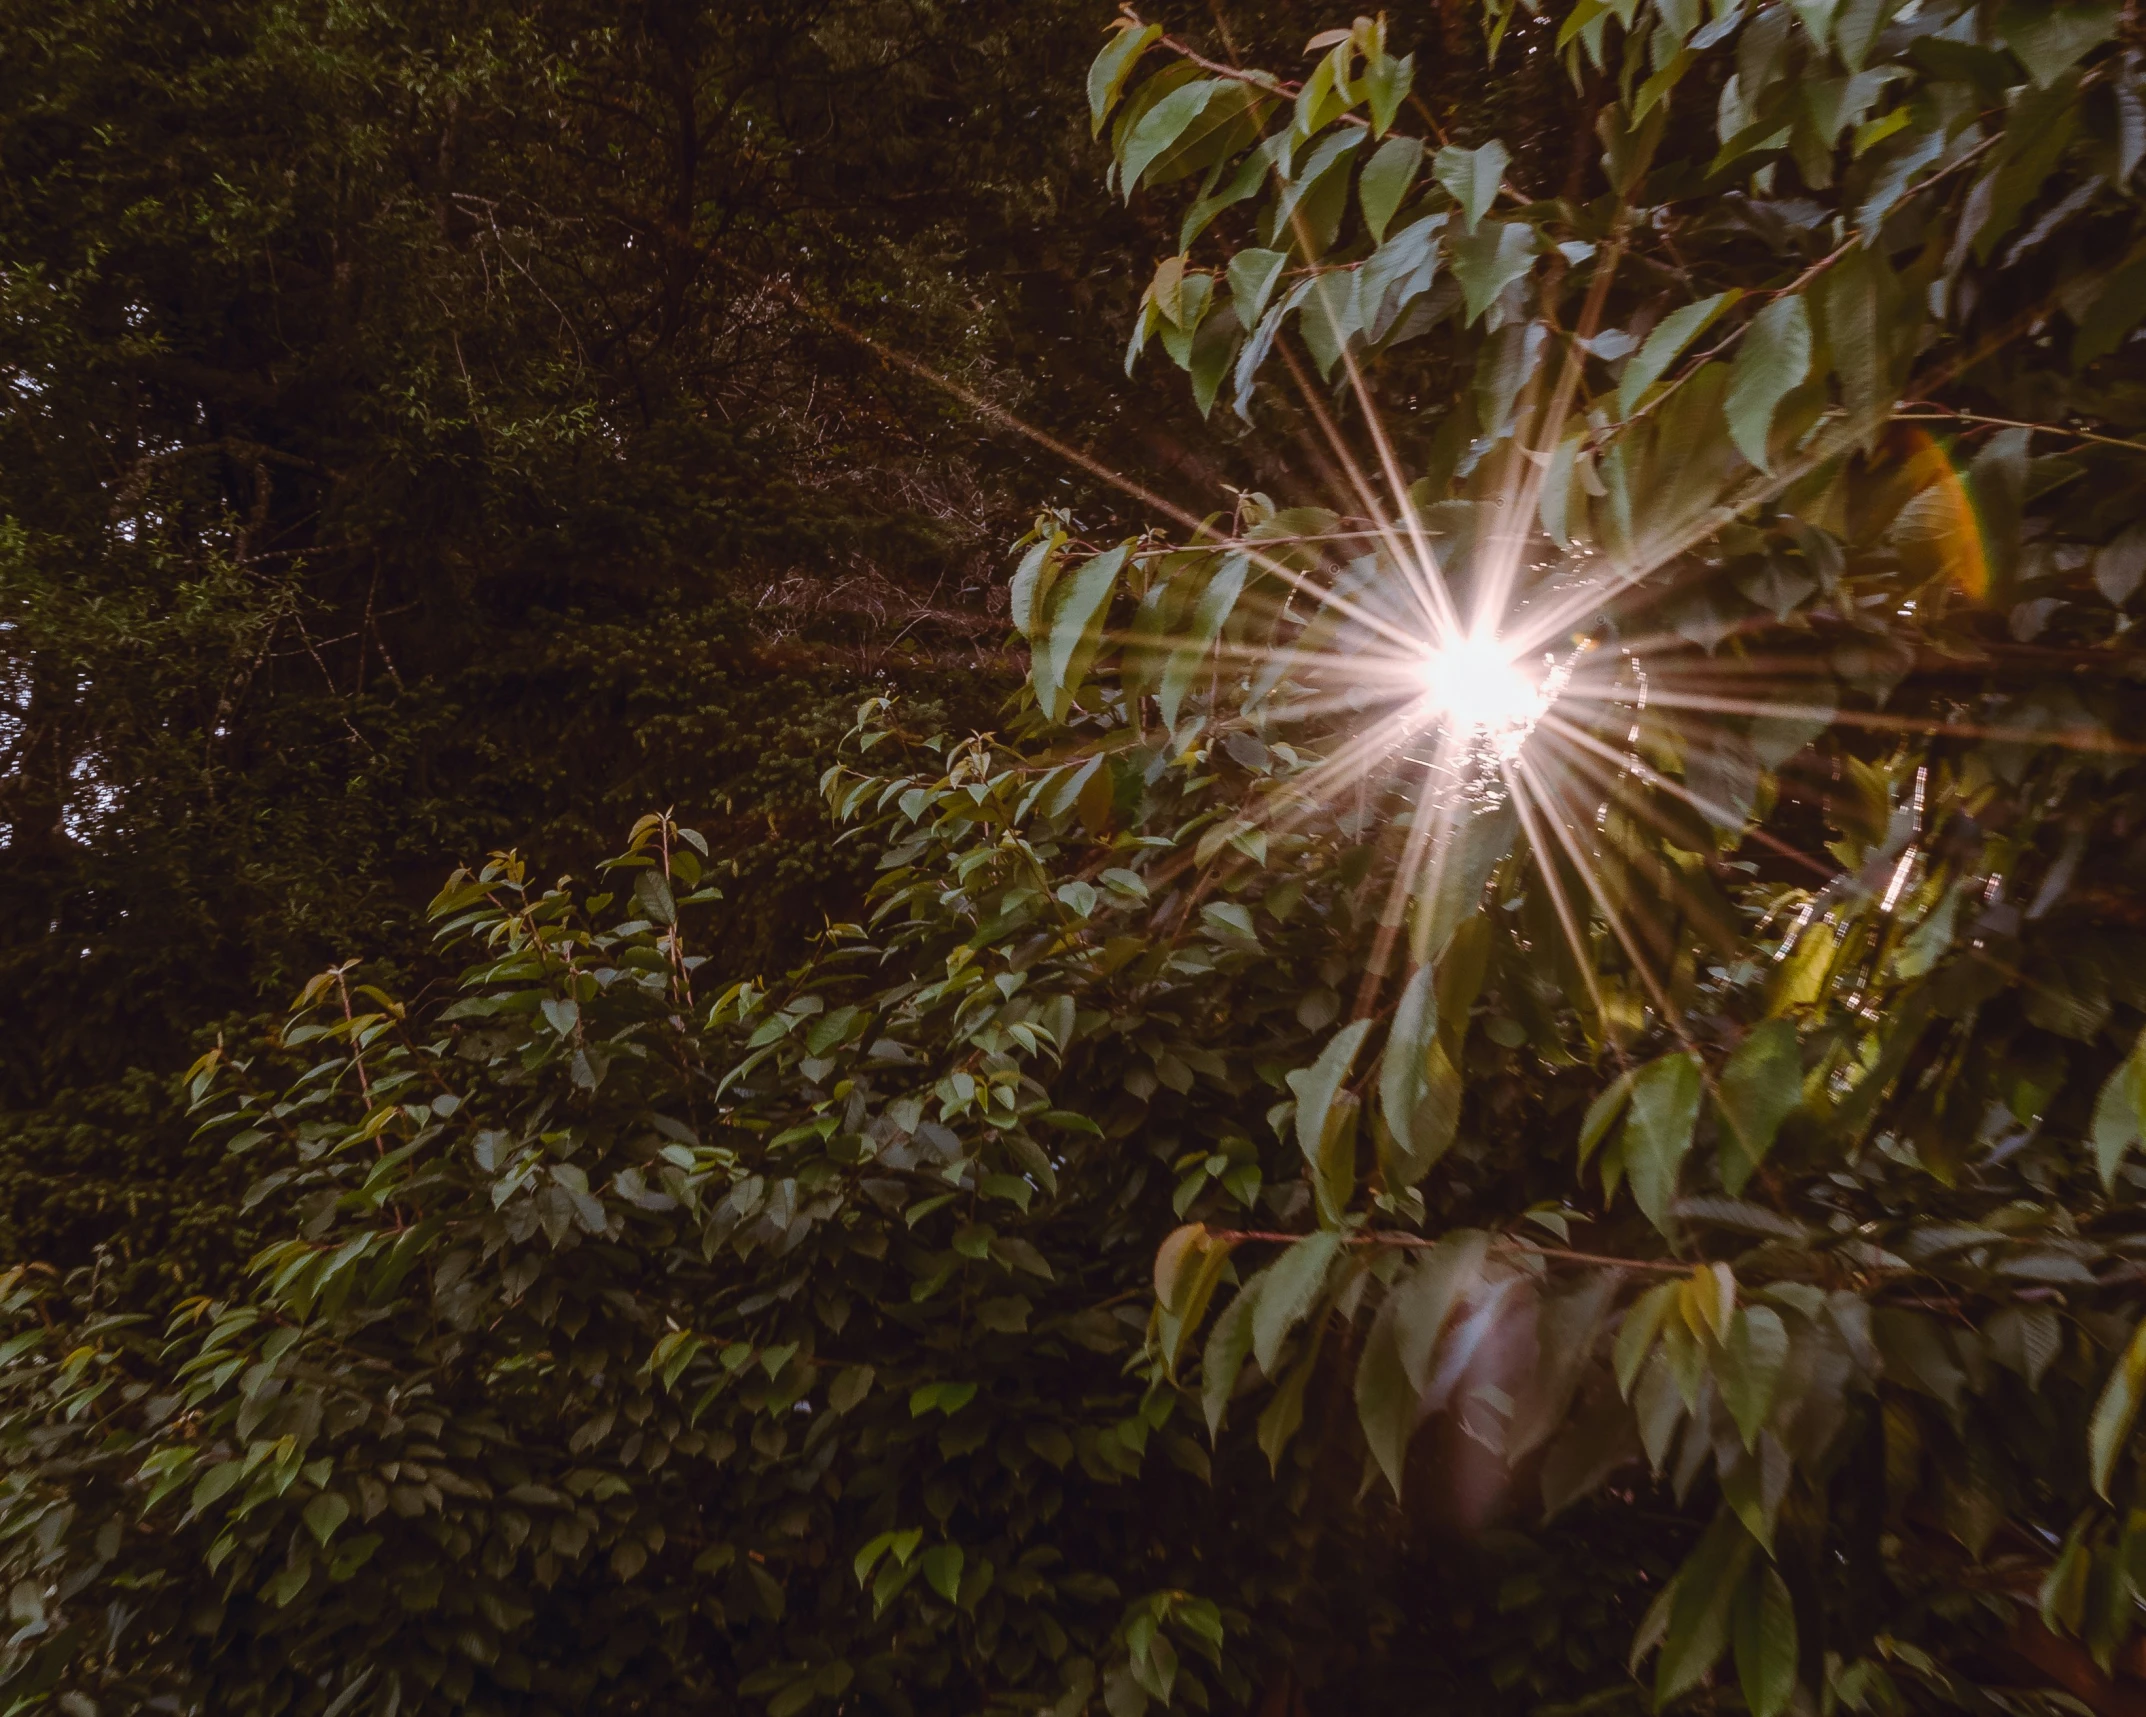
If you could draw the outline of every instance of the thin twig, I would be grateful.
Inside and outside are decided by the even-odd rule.
[[[2021,428],[2110,446],[2136,453],[2146,453],[2146,443],[2113,437],[2090,431],[1956,410],[1930,401],[1907,401],[1902,404],[1913,408],[1913,412],[1895,411],[1892,420],[1905,422],[1951,420],[1984,425]]]
[[[1492,1250],[1517,1250],[1565,1262],[1682,1276],[1705,1264],[1705,1259],[1686,1262],[1633,1259],[1553,1247],[1508,1236],[1492,1242]],[[1412,1249],[1431,1249],[1442,1243],[1439,1239],[1387,1231],[1372,1231],[1345,1236],[1345,1244],[1391,1246]],[[1247,1242],[1294,1243],[1307,1237],[1303,1234],[1281,1231],[1209,1230],[1209,1239],[1230,1243]]]
[[[355,962],[347,962],[333,970],[353,1063],[368,1112],[372,1109],[371,1087],[363,1058],[362,1046],[357,1041],[355,1022],[345,977],[346,973]]]

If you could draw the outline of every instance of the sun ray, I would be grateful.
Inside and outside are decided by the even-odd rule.
[[[1586,651],[1651,576],[1879,431],[1893,410],[1833,415],[1769,476],[1755,473],[1616,556],[1585,548],[1531,561],[1545,472],[1566,435],[1586,363],[1579,343],[1599,318],[1618,250],[1612,244],[1598,261],[1576,334],[1552,333],[1566,343],[1547,401],[1531,377],[1471,549],[1464,616],[1447,549],[1434,545],[1354,349],[1339,352],[1348,390],[1361,408],[1363,457],[1286,344],[1280,350],[1330,456],[1315,459],[1369,525],[1267,543],[1224,534],[1150,489],[811,304],[804,308],[900,368],[948,392],[986,420],[1025,437],[1187,531],[1190,545],[1215,555],[1240,554],[1287,589],[1274,621],[1285,633],[1298,597],[1345,628],[1340,636],[1308,647],[1285,637],[1263,646],[1187,638],[1144,639],[1157,650],[1197,644],[1226,673],[1253,673],[1253,722],[1279,718],[1322,733],[1282,792],[1242,814],[1265,829],[1292,829],[1368,790],[1413,805],[1366,982],[1378,983],[1411,901],[1434,887],[1461,809],[1492,780],[1500,781],[1541,868],[1544,889],[1611,1042],[1623,1056],[1590,960],[1590,905],[1664,1022],[1690,1045],[1667,986],[1566,813],[1574,789],[1614,795],[1619,777],[1646,789],[1623,798],[1631,813],[1665,833],[1674,831],[1657,806],[1672,796],[1721,827],[1733,811],[1586,730],[1586,712],[1632,705],[1631,689]],[[1782,717],[1880,733],[2036,743],[2112,752],[2142,750],[2097,730],[2054,731],[1852,708],[1801,691],[1816,675],[1811,658],[1744,653],[1696,659],[1686,638],[1623,638],[1618,655],[1642,675],[1641,696],[1661,712],[1731,721]],[[1386,578],[1365,588],[1340,585],[1331,569],[1300,570],[1284,552],[1315,542],[1338,560],[1346,544],[1364,545]],[[1744,835],[1838,886],[1842,876],[1759,827]],[[2014,330],[1998,331],[1920,380],[1923,393],[2004,342]],[[1228,723],[1219,704],[1195,719]],[[1764,633],[1764,615],[1734,631]],[[1560,854],[1581,890],[1568,889]],[[1414,741],[1435,734],[1427,756]]]
[[[1358,610],[1344,598],[1336,598],[1317,580],[1295,571],[1264,551],[1259,544],[1222,536],[1210,523],[1085,452],[1066,443],[916,357],[882,341],[785,286],[770,281],[763,283],[800,309],[887,362],[955,398],[985,420],[1020,435],[1188,531],[1194,540],[1218,552],[1242,552],[1261,568],[1304,592],[1333,602],[1404,646],[1411,641],[1407,633]]]
[[[1764,830],[1751,827],[1729,807],[1720,806],[1691,791],[1686,785],[1660,773],[1645,761],[1617,751],[1593,735],[1550,712],[1544,719],[1544,725],[1555,729],[1559,737],[1590,752],[1657,791],[1679,798],[1705,817],[1724,826],[1744,826],[1748,838],[1829,878],[1837,873]],[[1644,810],[1658,831],[1669,835],[1676,831],[1655,812]]]
[[[1385,977],[1387,966],[1407,919],[1409,903],[1433,891],[1448,845],[1456,808],[1451,795],[1428,791],[1415,797],[1406,845],[1390,881],[1354,1006],[1354,1017],[1366,1016]],[[1411,964],[1420,963],[1421,955],[1411,934]],[[1423,765],[1427,780],[1437,771],[1437,761]]]
[[[1537,866],[1562,930],[1574,956],[1573,965],[1580,974],[1596,1018],[1621,1067],[1626,1062],[1623,1046],[1610,1035],[1608,1013],[1600,991],[1592,949],[1579,927],[1558,872],[1558,866],[1532,820],[1535,814],[1528,801],[1532,764],[1517,759],[1510,776],[1515,810],[1531,845],[1541,857]],[[1547,806],[1539,814],[1546,817],[1553,813]]]
[[[2034,729],[1999,726],[1949,718],[1926,718],[1814,705],[1779,704],[1677,691],[1671,684],[1658,685],[1653,699],[1664,707],[1740,717],[1817,717],[1878,732],[1925,737],[1955,736],[1988,742],[2062,746],[2074,750],[2115,755],[2146,755],[2146,745],[2122,740],[2102,729]]]
[[[1309,411],[1328,435],[1356,487],[1365,495],[1373,522],[1389,536],[1388,554],[1410,588],[1424,600],[1435,636],[1452,635],[1461,629],[1443,569],[1423,530],[1375,403],[1349,348],[1349,340],[1336,341],[1351,386],[1358,398],[1387,482],[1408,528],[1412,553],[1405,553],[1370,493],[1340,431],[1322,405],[1286,340],[1275,343]],[[1300,204],[1291,209],[1290,223],[1305,256],[1316,254]]]
[[[1311,416],[1327,437],[1368,516],[1379,531],[1390,561],[1401,572],[1404,585],[1422,606],[1434,636],[1458,629],[1457,616],[1440,566],[1418,526],[1412,526],[1415,553],[1403,544],[1379,505],[1341,431],[1327,411],[1287,342],[1277,341],[1277,348]],[[1405,484],[1395,484],[1404,515],[1413,521],[1414,509],[1408,504]],[[1397,469],[1389,474],[1389,483],[1399,476]]]
[[[1450,634],[1460,632],[1460,623],[1443,570],[1423,528],[1422,521],[1389,434],[1349,342],[1342,343],[1341,358],[1375,452],[1406,529],[1417,574],[1433,594],[1439,612],[1433,617]]]
[[[1658,980],[1586,856],[1581,852],[1568,826],[1552,816],[1545,821],[1573,863],[1575,870],[1596,902],[1607,928],[1618,942],[1663,1019],[1685,1048],[1695,1050],[1680,1010],[1676,1009],[1664,986]]]

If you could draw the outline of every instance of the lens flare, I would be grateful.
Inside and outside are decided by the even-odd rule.
[[[1542,715],[1548,701],[1545,688],[1520,665],[1509,647],[1490,634],[1468,634],[1430,652],[1416,666],[1431,710],[1458,729],[1488,738],[1504,749],[1516,749]]]

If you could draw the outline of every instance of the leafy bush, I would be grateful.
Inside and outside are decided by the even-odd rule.
[[[1089,79],[1121,191],[1199,180],[1138,325],[1214,401],[1251,410],[1278,358],[1311,387],[1346,495],[1326,509],[1241,494],[1231,514],[1111,544],[1044,514],[1012,580],[1032,676],[1004,736],[948,740],[871,699],[824,791],[877,872],[870,908],[780,983],[704,981],[720,930],[755,913],[696,832],[651,815],[593,895],[499,855],[433,903],[441,937],[473,959],[451,999],[405,1002],[337,966],[270,1045],[204,1057],[191,1100],[292,1221],[239,1297],[191,1300],[163,1332],[100,1308],[94,1283],[17,1272],[6,1370],[12,1694],[88,1707],[259,1710],[1024,1709],[1244,1708],[1309,1684],[1336,1706],[1420,1706],[1431,1673],[1457,1705],[1692,1703],[1753,1712],[2051,1705],[2048,1683],[2114,1708],[2107,1673],[2134,1629],[2145,1333],[2135,1314],[2146,1072],[2139,668],[2128,611],[2146,569],[2136,377],[2138,70],[2111,9],[1581,5],[1555,18],[1492,11],[1491,34],[1552,30],[1604,142],[1599,196],[1529,197],[1511,150],[1401,136],[1411,73],[1373,20],[1320,38],[1302,86],[1216,63],[1128,16]]]

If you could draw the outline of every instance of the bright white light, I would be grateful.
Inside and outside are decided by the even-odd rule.
[[[1454,725],[1481,734],[1515,749],[1540,717],[1548,701],[1546,691],[1514,659],[1506,646],[1490,635],[1478,634],[1461,638],[1425,656],[1417,670],[1434,709]]]

